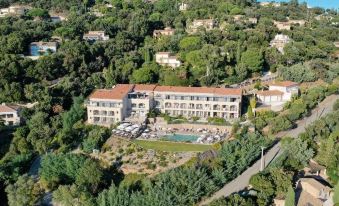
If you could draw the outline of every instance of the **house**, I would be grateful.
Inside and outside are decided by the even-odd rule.
[[[188,24],[188,26],[186,30],[188,34],[193,34],[197,32],[199,28],[203,28],[207,30],[208,31],[214,29],[216,24],[214,20],[212,19],[198,19],[200,20],[195,20],[190,24]]]
[[[335,42],[334,41],[334,46],[337,48],[339,48],[339,41]]]
[[[157,110],[172,116],[177,116],[181,115],[188,118],[195,117],[199,117],[206,120],[209,117],[217,117],[224,118],[228,120],[234,120],[240,117],[241,111],[242,93],[242,89],[219,88],[197,87],[187,87],[165,86],[134,84],[119,84],[110,89],[100,89],[96,90],[90,95],[86,104],[87,108],[88,124],[94,124],[108,126],[115,123],[123,121],[127,118],[138,118],[145,119],[150,110]]]
[[[50,18],[53,23],[58,23],[64,21],[68,20],[67,19],[67,17],[60,15],[50,15]]]
[[[267,7],[271,6],[276,7],[280,7],[281,4],[280,3],[272,2],[260,2],[259,5],[263,7]]]
[[[188,4],[182,2],[179,6],[179,11],[186,11],[188,7]]]
[[[89,31],[88,33],[83,35],[83,39],[87,41],[95,42],[96,41],[104,41],[109,40],[109,36],[107,35],[105,35],[105,31]]]
[[[4,103],[3,102],[0,106],[0,119],[4,121],[5,125],[11,126],[15,125],[19,125],[21,121],[21,119],[19,115],[20,109],[21,108],[13,105],[8,105]]]
[[[310,206],[308,205],[317,206],[333,206],[333,199],[332,201],[333,196],[332,189],[323,183],[313,178],[302,178],[298,181],[297,186],[297,206]]]
[[[170,36],[174,35],[175,31],[175,30],[170,27],[166,27],[162,30],[154,30],[153,33],[153,37],[158,38],[162,36]]]
[[[28,9],[26,6],[17,5],[15,6],[11,6],[7,8],[4,8],[0,9],[0,17],[4,17],[9,15],[13,15],[20,16],[24,15]]]
[[[284,49],[285,45],[289,43],[292,40],[289,37],[289,36],[281,34],[277,34],[274,39],[270,42],[270,46],[276,48],[277,48],[277,49],[280,53],[284,54]]]
[[[289,20],[285,22],[273,21],[275,22],[273,22],[276,27],[280,30],[290,30],[292,25],[296,25],[303,26],[306,24],[306,21],[302,20]]]
[[[257,24],[258,20],[259,19],[252,17],[254,18],[246,18],[245,15],[234,15],[233,17],[233,21],[237,23],[240,23],[245,22],[243,23]]]
[[[252,24],[257,24],[258,23],[258,19],[253,17],[254,18],[248,18],[247,22],[251,23]]]
[[[55,53],[57,50],[58,43],[56,42],[32,42],[30,45],[30,56],[37,57],[49,54],[50,53]]]
[[[269,85],[269,90],[259,91],[256,94],[256,98],[257,98],[259,103],[260,103],[264,106],[270,106],[272,110],[278,111],[282,109],[282,107],[286,102],[291,100],[293,95],[298,95],[299,91],[299,84],[294,82],[288,81],[283,81],[279,82],[274,82],[270,84]]]
[[[163,66],[168,66],[173,68],[177,68],[177,67],[181,66],[181,62],[177,59],[177,57],[173,55],[169,52],[157,52],[155,56],[156,58],[156,63],[157,63]]]

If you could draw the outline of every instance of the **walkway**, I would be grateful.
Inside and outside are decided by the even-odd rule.
[[[213,201],[222,197],[227,197],[233,193],[238,192],[244,189],[249,185],[249,181],[251,177],[256,174],[260,171],[260,159],[256,162],[249,168],[234,180],[228,183],[221,189],[215,193],[209,198],[201,202],[199,205],[207,205]],[[312,114],[308,117],[304,118],[304,119],[297,122],[297,127],[291,130],[285,132],[281,132],[276,135],[278,137],[288,136],[296,138],[300,133],[304,132],[306,127],[313,122],[319,118],[326,115],[333,110],[333,105],[338,98],[339,100],[339,95],[331,95],[319,104],[316,108],[312,110]],[[265,167],[273,160],[277,157],[283,153],[280,149],[280,142],[273,147],[264,155],[265,163]]]

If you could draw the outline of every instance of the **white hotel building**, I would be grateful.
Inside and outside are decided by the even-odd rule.
[[[229,120],[233,120],[239,118],[241,114],[242,90],[240,89],[218,88],[196,87],[156,86],[158,85],[124,84],[119,84],[111,89],[100,89],[95,91],[89,96],[87,105],[88,123],[102,125],[110,125],[124,120],[127,118],[140,118],[145,119],[150,110],[155,109],[161,112],[174,116],[181,115],[188,118],[193,117],[198,117],[205,120],[209,117],[220,117]]]

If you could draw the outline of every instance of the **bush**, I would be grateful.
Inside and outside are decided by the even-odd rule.
[[[155,163],[149,162],[147,164],[147,169],[155,170],[157,166],[156,165]]]

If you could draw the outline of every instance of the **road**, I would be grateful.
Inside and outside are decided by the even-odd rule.
[[[249,168],[234,180],[228,183],[221,189],[215,193],[209,198],[198,204],[201,205],[207,205],[213,201],[222,197],[227,197],[233,193],[238,192],[244,189],[249,185],[249,181],[251,177],[259,172],[260,168],[261,160],[259,159]],[[297,122],[296,128],[285,132],[281,132],[276,135],[278,137],[288,136],[296,138],[300,133],[304,132],[306,127],[313,122],[319,118],[326,115],[332,111],[335,100],[339,99],[339,95],[331,95],[323,101],[314,109],[312,111],[311,115]],[[280,141],[268,151],[266,153],[264,156],[265,168],[273,160],[277,157],[282,154]]]

